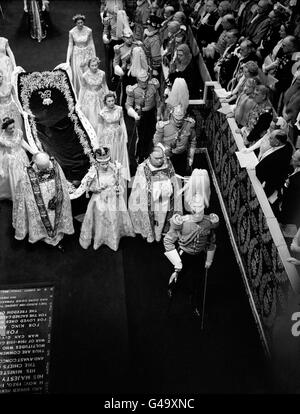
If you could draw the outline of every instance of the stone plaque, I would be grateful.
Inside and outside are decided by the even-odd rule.
[[[10,289],[0,290],[0,393],[48,393],[49,380],[50,348],[52,315],[54,287],[36,287],[34,288]]]

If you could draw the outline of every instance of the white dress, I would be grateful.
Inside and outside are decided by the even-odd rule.
[[[81,73],[86,71],[88,68],[88,63],[89,59],[96,56],[94,43],[92,35],[92,29],[85,26],[80,30],[76,27],[75,27],[69,31],[69,44],[68,49],[67,60],[70,56],[70,60],[72,72],[72,81],[77,97],[79,93],[81,82]],[[83,62],[84,66],[80,66]]]
[[[13,71],[14,67],[13,63],[11,59],[7,54],[8,41],[5,37],[0,37],[0,70],[2,70],[4,79],[5,82],[10,83],[11,81],[11,75]]]
[[[100,171],[94,164],[89,170],[78,189],[71,195],[71,199],[77,198],[85,192],[91,191],[93,194],[89,202],[82,224],[79,242],[82,247],[86,250],[91,244],[93,238],[93,246],[96,251],[103,243],[115,251],[118,249],[120,239],[124,236],[134,237],[135,235],[129,214],[124,200],[121,173],[120,169],[114,164],[110,163],[107,172]]]
[[[103,101],[104,97],[109,91],[106,83],[105,76],[105,72],[101,70],[97,70],[97,73],[92,73],[89,68],[82,76],[82,83],[80,89],[79,98],[78,102],[82,111],[89,121],[93,127],[98,137],[99,135],[99,116],[100,112],[104,105]]]
[[[26,153],[22,146],[22,133],[20,130],[16,129],[12,137],[8,136],[4,131],[0,136],[0,199],[13,199],[14,201],[16,187],[18,182],[23,174],[25,166],[29,164],[29,161]]]
[[[99,144],[100,146],[109,147],[111,152],[111,159],[115,162],[119,162],[122,166],[122,174],[124,178],[130,181],[129,159],[128,155],[127,144],[127,131],[123,115],[123,110],[121,106],[115,105],[113,109],[105,107],[101,110],[100,115]]]
[[[17,129],[22,129],[22,124],[23,124],[21,115],[16,104],[13,99],[12,94],[12,85],[3,82],[0,86],[0,128],[3,120],[5,117],[9,117],[15,120],[15,124]]]

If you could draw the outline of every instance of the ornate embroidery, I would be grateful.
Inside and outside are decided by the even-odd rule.
[[[55,210],[55,217],[54,228],[52,227],[47,210],[42,197],[38,175],[32,166],[27,167],[27,172],[29,177],[33,192],[34,196],[40,215],[41,219],[49,237],[53,239],[56,235],[57,229],[61,218],[63,197],[63,191],[61,182],[57,163],[53,159],[53,166],[55,177],[55,186],[56,194],[55,199],[50,200],[48,209]]]
[[[43,100],[42,104],[45,105],[49,105],[53,103],[53,100],[51,98],[51,91],[49,90],[44,91],[46,92],[41,92],[40,90],[39,94]]]
[[[38,147],[42,148],[38,135],[34,114],[32,112],[30,108],[30,101],[31,95],[41,89],[52,88],[58,89],[64,96],[68,105],[69,114],[68,115],[72,122],[76,133],[83,148],[85,154],[89,156],[91,163],[94,159],[92,145],[87,134],[81,126],[81,123],[75,109],[76,102],[73,94],[67,74],[61,68],[53,71],[37,72],[22,74],[20,74],[19,78],[20,98],[24,109],[29,115],[29,121],[33,136]]]

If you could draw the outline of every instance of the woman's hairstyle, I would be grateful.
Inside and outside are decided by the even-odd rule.
[[[257,63],[253,61],[249,61],[245,63],[244,66],[248,71],[251,76],[253,77],[258,75],[258,72],[259,68]]]
[[[232,29],[230,29],[227,33],[227,34],[231,34],[232,35],[237,39],[238,39],[240,34],[239,33],[238,29],[234,28]]]
[[[5,117],[3,120],[2,125],[2,129],[6,129],[9,125],[15,123],[14,119],[9,117]]]
[[[91,64],[91,63],[96,62],[99,68],[99,66],[101,61],[100,60],[98,57],[93,57],[89,59],[88,64],[89,69]]]
[[[267,86],[263,85],[257,85],[255,89],[256,90],[261,93],[265,96],[265,99],[268,99],[269,97],[269,88]]]
[[[78,14],[74,15],[72,19],[75,24],[78,20],[80,20],[85,21],[86,19],[85,15],[81,14]]]
[[[114,98],[116,101],[116,96],[115,92],[111,92],[107,93],[104,97],[103,101],[106,106],[107,99],[110,98]]]
[[[230,24],[233,28],[236,26],[236,19],[233,14],[227,14],[222,17],[222,24],[225,21]]]
[[[219,2],[219,7],[221,6],[224,10],[225,13],[224,14],[230,13],[232,11],[232,7],[230,2],[226,0]]]
[[[258,84],[259,79],[255,77],[251,78],[248,78],[245,83],[244,87],[253,88],[253,90],[256,88],[259,83]]]

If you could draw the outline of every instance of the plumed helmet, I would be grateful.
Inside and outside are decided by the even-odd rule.
[[[125,27],[123,31],[123,37],[128,38],[133,37],[133,33],[131,29],[129,27]]]
[[[203,197],[198,193],[193,196],[190,202],[190,206],[193,211],[195,211],[199,212],[204,211],[205,206],[204,203]]]
[[[175,120],[182,120],[184,118],[185,114],[185,112],[181,104],[180,104],[176,106],[175,106],[172,112],[172,114]]]
[[[136,77],[137,77],[137,79],[143,82],[147,81],[148,77],[149,77],[148,73],[145,69],[141,69],[138,73]]]

